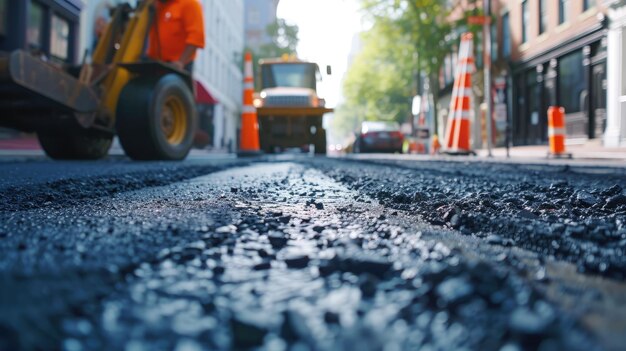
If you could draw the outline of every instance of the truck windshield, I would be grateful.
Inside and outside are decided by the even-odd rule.
[[[295,87],[316,89],[316,65],[308,63],[286,63],[282,64],[270,64],[262,65],[262,81],[263,89],[278,87]]]

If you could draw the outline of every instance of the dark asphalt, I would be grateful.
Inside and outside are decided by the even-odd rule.
[[[621,350],[626,343],[626,178],[619,168],[597,174],[559,167],[443,162],[400,163],[396,161],[363,162],[320,158],[295,158],[288,162],[244,160],[197,160],[181,163],[133,163],[121,160],[88,163],[0,162],[0,307],[0,350],[187,350],[246,349],[291,350],[453,350]]]

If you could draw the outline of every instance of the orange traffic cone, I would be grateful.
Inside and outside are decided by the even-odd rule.
[[[260,154],[259,127],[256,109],[253,104],[254,87],[254,83],[252,61],[252,56],[250,52],[246,52],[245,56],[244,73],[243,109],[242,116],[242,121],[240,136],[240,144],[238,156],[252,156]]]
[[[446,153],[453,154],[474,154],[470,145],[470,137],[471,129],[470,118],[472,110],[472,92],[471,75],[474,68],[473,48],[473,35],[469,33],[462,34],[456,75],[452,93],[445,141]]]
[[[572,158],[572,154],[566,152],[565,143],[566,134],[565,121],[565,111],[563,107],[555,106],[550,106],[548,110],[548,123],[549,145],[549,150],[548,157],[563,158],[563,157]]]

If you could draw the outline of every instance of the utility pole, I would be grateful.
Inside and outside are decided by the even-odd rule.
[[[491,23],[491,0],[483,0],[483,10],[485,19],[483,26],[483,37],[484,57],[483,61],[484,69],[484,100],[486,104],[486,120],[488,157],[492,157],[492,96],[491,92],[492,88],[491,75],[491,29],[490,31]]]

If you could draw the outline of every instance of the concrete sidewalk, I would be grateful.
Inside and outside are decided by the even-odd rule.
[[[35,135],[18,135],[16,136],[8,136],[0,137],[0,156],[45,156],[45,155]]]
[[[596,142],[587,142],[567,145],[566,152],[571,154],[572,158],[558,158],[548,157],[548,145],[524,146],[511,147],[508,158],[505,148],[496,148],[492,150],[492,157],[488,157],[487,150],[477,150],[475,156],[455,156],[442,153],[437,155],[401,154],[351,154],[343,156],[351,159],[379,161],[387,160],[400,161],[438,161],[461,162],[486,162],[520,164],[537,165],[565,165],[587,167],[597,167],[626,168],[626,147],[616,148],[607,148]]]
[[[603,147],[599,142],[585,142],[566,145],[566,152],[572,155],[572,159],[577,160],[596,160],[619,161],[626,162],[626,147],[612,148]],[[546,159],[549,149],[548,145],[535,145],[531,146],[519,146],[510,148],[510,159],[522,158],[541,159]],[[494,158],[506,158],[506,148],[496,148],[491,151]],[[486,149],[477,151],[478,156],[483,157],[487,157],[488,153]]]

